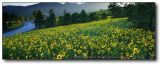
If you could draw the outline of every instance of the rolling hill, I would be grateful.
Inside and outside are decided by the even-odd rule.
[[[119,59],[123,60],[126,59],[130,59],[134,60],[134,59],[138,60],[151,59],[155,59],[155,44],[154,33],[150,31],[144,31],[146,30],[132,28],[133,23],[125,20],[128,18],[117,18],[113,19],[109,18],[107,19],[93,22],[85,23],[75,24],[64,26],[60,26],[51,28],[36,30],[8,37],[3,38],[3,59],[43,59],[47,60],[47,59],[51,60],[72,59]]]

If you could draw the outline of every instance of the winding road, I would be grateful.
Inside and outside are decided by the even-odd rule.
[[[29,31],[36,28],[34,22],[33,24],[33,20],[28,20],[30,21],[26,21],[24,22],[24,26],[22,26],[22,27],[8,32],[4,33],[3,32],[3,37],[8,36],[14,35],[18,33],[22,33],[28,31]]]

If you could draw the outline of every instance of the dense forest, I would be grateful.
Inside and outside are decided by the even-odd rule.
[[[64,12],[64,16],[62,16],[56,17],[54,13],[54,11],[55,10],[51,9],[50,8],[49,15],[47,18],[44,18],[43,13],[39,10],[34,11],[32,16],[34,17],[32,18],[36,18],[35,19],[34,23],[35,22],[37,28],[54,27],[52,26],[67,25],[77,23],[83,23],[88,22],[95,21],[106,18],[108,16],[109,16],[110,13],[107,13],[108,9],[107,11],[106,9],[105,12],[99,13],[97,12],[105,11],[103,10],[102,10],[95,12],[86,13],[85,10],[82,10],[81,13],[76,13],[76,12],[72,14],[68,13],[65,9]]]
[[[156,7],[155,3],[121,3],[125,6],[121,7],[122,6],[118,5],[118,3],[112,3],[108,6],[109,8],[109,9],[112,13],[111,12],[113,18],[114,17],[128,17],[128,21],[131,21],[136,25],[133,27],[146,29],[150,30],[155,31],[156,23]]]
[[[155,5],[154,3],[109,3],[111,4],[107,7],[110,9],[106,10],[102,10],[95,12],[86,13],[85,10],[82,10],[81,13],[76,13],[76,12],[72,14],[66,12],[66,10],[64,10],[64,16],[56,17],[54,13],[54,11],[52,8],[49,12],[49,17],[44,19],[43,14],[40,10],[37,10],[33,12],[33,16],[35,19],[35,21],[34,21],[38,29],[39,28],[50,27],[62,25],[67,25],[75,23],[83,23],[88,22],[97,21],[101,19],[105,19],[108,16],[112,16],[112,18],[124,17],[128,17],[128,21],[130,21],[134,23],[135,24],[134,27],[138,28],[142,28],[146,30],[150,30],[155,31],[156,15],[155,17],[156,12]],[[121,6],[122,5],[124,6]]]
[[[20,27],[23,26],[23,21],[27,20],[26,19],[25,17],[16,15],[14,14],[8,14],[7,12],[3,11],[3,32],[7,32],[7,31],[15,29]]]

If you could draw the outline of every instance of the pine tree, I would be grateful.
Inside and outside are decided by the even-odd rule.
[[[81,18],[81,22],[87,22],[89,19],[87,14],[84,9],[81,11],[80,18]]]
[[[47,19],[45,25],[46,23],[46,27],[50,27],[55,26],[56,21],[56,17],[53,10],[51,8],[49,12],[49,17]]]
[[[42,12],[39,10],[37,10],[37,12],[35,16],[35,20],[34,21],[36,28],[43,28],[44,27],[44,23],[43,18],[44,18]]]

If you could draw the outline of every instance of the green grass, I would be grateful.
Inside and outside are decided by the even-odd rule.
[[[109,18],[107,19],[93,22],[77,24],[74,24],[66,26],[60,26],[52,28],[43,29],[37,30],[32,31],[21,34],[16,34],[18,35],[3,38],[3,58],[6,59],[57,59],[57,60],[64,59],[115,59],[119,60],[120,59],[122,60],[127,59],[146,60],[151,60],[155,59],[156,54],[155,51],[155,40],[154,33],[150,31],[145,31],[141,29],[132,28],[133,24],[133,23],[126,21],[127,18],[117,18],[113,19]]]

